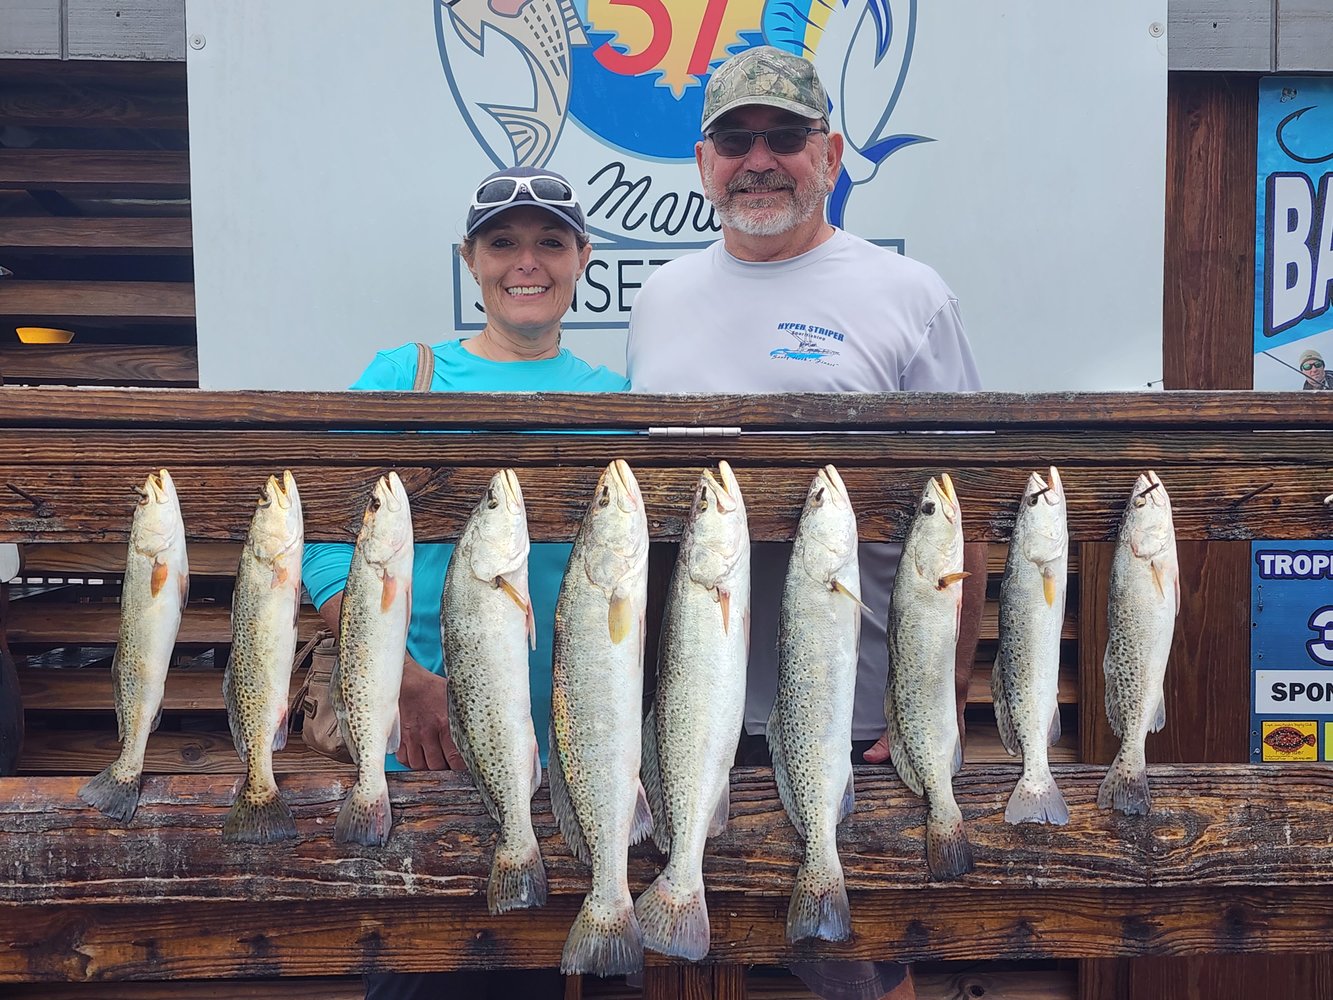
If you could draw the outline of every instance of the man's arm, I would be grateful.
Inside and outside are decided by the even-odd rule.
[[[402,764],[415,770],[465,769],[465,765],[450,735],[447,714],[447,679],[426,669],[406,653],[399,701],[400,741],[397,757]],[[337,635],[343,594],[339,592],[327,599],[317,611],[325,625]]]
[[[985,603],[987,576],[988,542],[964,544],[964,570],[970,574],[962,583],[962,601],[958,634],[955,650],[955,682],[958,724],[960,739],[965,741],[964,712],[978,644],[982,614]],[[886,733],[864,753],[864,760],[869,763],[884,763],[890,756]]]

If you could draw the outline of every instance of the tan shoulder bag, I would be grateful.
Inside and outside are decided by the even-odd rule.
[[[331,678],[337,654],[336,633],[326,629],[316,634],[296,656],[295,670],[309,657],[306,678],[293,701],[291,716],[299,705],[302,718],[301,737],[306,746],[323,755],[342,762],[352,763],[331,699]],[[429,392],[433,378],[435,354],[429,345],[417,342],[418,362],[412,391]]]

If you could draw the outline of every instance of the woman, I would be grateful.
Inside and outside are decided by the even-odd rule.
[[[560,346],[561,320],[572,302],[576,282],[589,261],[590,245],[581,208],[568,181],[551,171],[518,166],[491,174],[476,189],[459,252],[480,288],[486,316],[486,326],[474,336],[434,344],[431,391],[624,391],[627,380],[604,367],[593,368]],[[418,544],[414,551],[412,614],[400,701],[401,746],[385,765],[390,769],[461,769],[464,765],[449,735],[439,622],[443,583],[452,544]],[[533,544],[529,560],[529,586],[539,641],[529,660],[534,726],[545,762],[551,695],[551,646],[555,603],[570,545]],[[451,996],[561,995],[561,979],[556,972],[537,972],[522,982],[492,974],[410,974],[367,977],[367,999]],[[305,582],[325,624],[335,630],[353,547],[343,544],[308,544],[303,569]],[[417,380],[418,350],[414,343],[379,353],[351,388],[355,390],[409,390]]]

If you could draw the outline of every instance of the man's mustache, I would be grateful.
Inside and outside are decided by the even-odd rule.
[[[742,190],[794,190],[796,184],[792,178],[775,170],[770,170],[761,172],[746,172],[735,177],[728,184],[726,189],[728,193],[736,193]]]

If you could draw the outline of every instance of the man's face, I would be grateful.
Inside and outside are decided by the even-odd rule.
[[[1322,384],[1325,379],[1326,372],[1324,363],[1321,359],[1313,358],[1302,363],[1300,367],[1302,372],[1310,383],[1318,385]]]
[[[705,196],[712,202],[724,226],[751,236],[771,236],[786,233],[818,217],[822,222],[823,202],[831,190],[840,164],[841,136],[811,134],[804,149],[788,155],[774,154],[764,139],[756,137],[746,156],[731,158],[720,156],[709,138],[696,145],[696,156],[701,172]],[[824,123],[766,106],[747,106],[728,113],[709,129],[738,128],[760,131],[783,125],[820,126]]]

